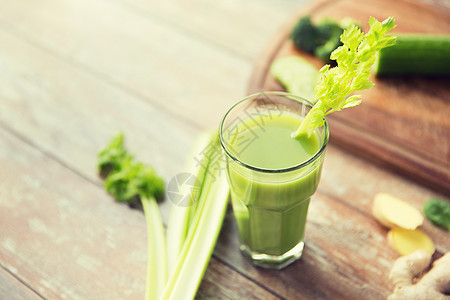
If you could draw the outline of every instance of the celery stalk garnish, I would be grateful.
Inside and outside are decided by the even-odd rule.
[[[296,132],[291,135],[296,139],[304,135],[310,136],[315,129],[324,125],[326,115],[347,108],[356,106],[361,103],[361,95],[356,95],[348,96],[353,92],[371,88],[375,84],[369,80],[371,67],[374,63],[377,55],[380,50],[386,47],[393,46],[396,42],[396,37],[391,35],[386,35],[387,32],[395,27],[394,18],[390,17],[381,22],[370,16],[369,24],[371,29],[365,35],[358,26],[352,25],[345,30],[340,38],[343,45],[334,50],[331,55],[331,59],[337,61],[337,66],[331,69],[329,64],[321,68],[319,81],[315,88],[315,93],[317,101],[300,125]]]

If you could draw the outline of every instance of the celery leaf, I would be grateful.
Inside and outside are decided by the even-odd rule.
[[[385,34],[395,27],[395,22],[392,16],[381,22],[370,16],[369,24],[371,28],[365,35],[358,26],[352,25],[345,30],[340,38],[343,45],[332,52],[331,58],[337,62],[337,66],[331,69],[329,65],[326,65],[319,71],[320,75],[319,81],[315,88],[315,93],[317,101],[293,136],[297,138],[304,134],[311,135],[314,129],[323,125],[325,116],[330,113],[346,108],[353,107],[361,103],[361,97],[357,95],[349,97],[352,92],[369,89],[375,84],[369,80],[370,74],[370,68],[374,64],[377,53],[383,48],[394,45],[397,37]]]

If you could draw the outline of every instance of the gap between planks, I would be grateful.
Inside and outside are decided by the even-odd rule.
[[[17,293],[20,291],[16,291],[9,289],[4,291],[8,297],[14,296],[19,298],[17,299],[29,299],[29,297],[34,297],[35,295],[37,299],[46,299],[37,291],[26,282],[22,279],[13,273],[7,268],[0,263],[0,296],[2,295],[2,291],[1,284],[6,284],[9,282],[13,282],[14,286],[21,286],[20,293],[24,295],[19,296]]]

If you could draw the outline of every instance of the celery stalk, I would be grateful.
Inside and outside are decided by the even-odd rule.
[[[370,68],[375,63],[375,59],[381,49],[392,46],[396,43],[396,37],[385,33],[396,27],[394,18],[390,17],[381,22],[370,16],[369,22],[370,30],[365,34],[361,31],[359,27],[353,24],[346,29],[340,37],[343,44],[332,52],[330,58],[337,62],[337,66],[332,68],[327,64],[319,70],[320,78],[314,90],[317,101],[312,109],[310,110],[298,129],[293,135],[294,138],[299,138],[305,134],[309,136],[313,133],[314,129],[323,126],[325,122],[325,116],[330,113],[361,104],[361,95],[348,96],[354,92],[371,88],[375,84],[369,80],[370,76]]]
[[[168,274],[171,275],[176,266],[177,258],[180,253],[187,236],[190,222],[192,218],[190,217],[194,212],[200,193],[191,193],[192,186],[182,185],[179,192],[182,195],[186,195],[190,194],[189,203],[182,206],[171,201],[170,214],[167,229],[167,256],[172,259],[168,259]],[[211,133],[207,133],[201,135],[197,140],[186,166],[186,170],[190,173],[197,176],[195,187],[201,190],[201,183],[204,182],[205,170],[199,162],[193,158],[207,148],[209,143],[211,140]]]
[[[223,166],[224,162],[220,159],[216,160],[217,158],[221,158],[221,151],[217,135],[216,133],[211,140],[210,144],[212,151],[203,157],[199,174],[203,172],[206,176],[199,176],[203,179],[201,184],[202,188],[196,206],[195,211],[191,212],[192,220],[189,226],[188,233],[177,259],[176,264],[168,280],[163,294],[162,299],[190,299],[194,298],[208,264],[222,225],[228,201],[229,190]]]
[[[159,211],[158,205],[155,199],[148,199],[141,197],[141,201],[143,208],[147,225],[148,245],[148,260],[147,269],[146,292],[145,299],[147,300],[160,299],[166,283],[167,277],[166,243],[165,239],[163,223]]]
[[[162,197],[164,190],[164,183],[153,168],[135,160],[133,156],[128,152],[123,143],[123,136],[121,133],[115,136],[107,146],[99,152],[99,162],[98,166],[99,174],[106,179],[104,183],[105,188],[117,201],[135,205],[137,201],[141,202],[144,212],[147,226],[148,256],[147,272],[146,295],[146,300],[156,300],[160,298],[167,280],[167,272],[166,245],[164,228],[156,198],[157,199]]]

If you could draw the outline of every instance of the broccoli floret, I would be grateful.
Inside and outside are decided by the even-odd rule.
[[[339,38],[339,36],[336,38],[332,38],[329,40],[324,44],[316,48],[314,54],[318,57],[325,62],[329,63],[333,61],[331,59],[330,57],[331,53],[337,48],[342,45],[342,43]]]
[[[291,33],[291,38],[295,46],[301,49],[310,53],[314,53],[315,50],[318,45],[317,42],[318,34],[315,26],[311,22],[310,16],[305,16],[300,19],[294,27]]]
[[[335,49],[342,45],[342,42],[340,41],[340,37],[343,32],[345,28],[341,27],[338,23],[332,20],[328,19],[323,19],[316,27],[320,41],[319,42],[319,46],[315,48],[314,54],[326,62],[331,62],[330,55]]]
[[[291,38],[295,46],[300,49],[315,55],[324,61],[328,63],[332,62],[329,55],[337,48],[342,45],[340,38],[341,35],[346,28],[352,24],[356,24],[354,20],[346,18],[340,22],[327,18],[322,19],[317,25],[313,24],[309,15],[300,18],[296,25],[294,27],[291,33]]]
[[[332,37],[337,35],[339,36],[343,33],[344,28],[340,26],[337,22],[331,19],[325,18],[324,18],[316,25],[316,29],[320,38],[322,43],[328,40]]]

